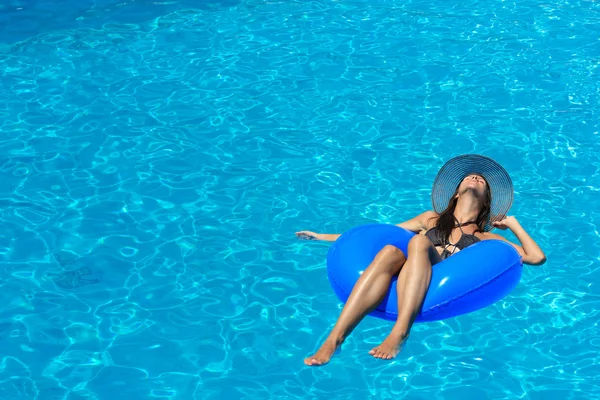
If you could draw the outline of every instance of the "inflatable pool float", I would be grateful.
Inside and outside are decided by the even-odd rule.
[[[500,240],[486,240],[474,244],[460,251],[433,266],[431,281],[422,309],[414,322],[436,321],[472,312],[488,306],[502,299],[515,288],[521,279],[523,263],[520,255],[512,245]],[[368,266],[379,251],[386,245],[394,245],[407,254],[408,241],[416,234],[395,225],[381,224],[369,224],[353,228],[341,235],[331,246],[327,255],[327,270],[330,283],[335,293],[342,302],[346,301],[360,275]],[[397,278],[395,276],[384,299],[370,315],[392,321],[397,320],[397,295],[396,288]]]

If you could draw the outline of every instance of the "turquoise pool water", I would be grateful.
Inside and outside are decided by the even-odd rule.
[[[586,1],[328,1],[153,2],[11,0],[0,5],[0,261],[0,397],[6,399],[316,399],[600,399],[599,263],[600,233],[599,117],[600,3]],[[335,234],[369,222],[398,223],[430,207],[430,188],[438,168],[451,156],[471,152],[485,154],[501,162],[513,176],[516,192],[512,212],[545,250],[549,260],[541,267],[526,267],[521,284],[506,299],[481,311],[440,322],[415,325],[409,344],[393,362],[374,359],[367,352],[385,337],[392,324],[375,318],[366,318],[328,366],[313,369],[303,365],[335,321],[341,307],[326,278],[325,259],[329,243],[297,241],[294,232],[304,229]]]

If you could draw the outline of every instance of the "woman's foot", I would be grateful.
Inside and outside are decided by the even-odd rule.
[[[327,364],[335,353],[337,353],[343,341],[338,341],[326,340],[320,348],[314,355],[307,358],[304,361],[305,364],[311,366],[321,366]]]
[[[407,339],[409,334],[399,334],[392,332],[380,345],[374,348],[369,352],[373,357],[383,359],[391,359],[397,356],[401,350],[402,346]]]

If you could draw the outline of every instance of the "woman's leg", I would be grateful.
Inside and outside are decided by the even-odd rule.
[[[404,341],[408,338],[412,325],[421,308],[430,283],[432,266],[441,261],[441,257],[435,248],[425,236],[417,235],[409,242],[408,251],[408,258],[400,273],[397,284],[398,298],[398,317],[392,331],[382,343],[368,352],[376,358],[391,359],[398,354]]]
[[[312,356],[303,361],[308,365],[322,365],[327,363],[335,351],[361,320],[381,302],[387,293],[392,279],[400,271],[406,260],[404,253],[395,246],[387,245],[378,253],[369,266],[361,275],[354,286],[352,291],[344,306],[339,318],[330,334],[319,350]]]

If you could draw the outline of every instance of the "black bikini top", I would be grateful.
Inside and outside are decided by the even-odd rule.
[[[430,240],[434,246],[442,246],[443,248],[442,258],[444,259],[448,257],[454,253],[457,248],[461,250],[475,243],[480,242],[480,239],[473,234],[465,234],[462,229],[462,227],[468,225],[476,223],[476,221],[469,221],[465,223],[454,225],[460,229],[462,234],[460,238],[457,243],[452,243],[444,238],[442,236],[436,226],[427,231],[425,234]],[[451,245],[453,248],[451,252],[448,249]]]

